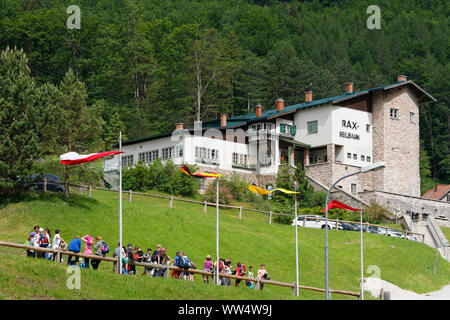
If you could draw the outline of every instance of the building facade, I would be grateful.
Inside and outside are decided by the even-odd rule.
[[[343,95],[313,100],[311,91],[305,93],[305,102],[286,107],[282,98],[275,100],[275,108],[265,110],[258,104],[254,113],[230,118],[226,114],[215,120],[195,124],[193,128],[187,128],[182,124],[177,124],[174,132],[123,142],[123,166],[135,165],[139,161],[149,163],[160,157],[163,161],[170,160],[178,165],[187,164],[196,165],[203,170],[217,171],[225,174],[233,172],[239,173],[249,181],[264,186],[274,186],[280,165],[292,164],[303,168],[307,176],[328,187],[336,180],[344,175],[358,171],[363,167],[378,162],[385,162],[384,168],[350,177],[342,181],[337,188],[357,198],[375,191],[412,197],[420,197],[419,151],[419,104],[436,100],[412,81],[408,81],[405,76],[399,76],[395,84],[354,92],[352,83],[346,83]],[[104,161],[104,171],[113,171],[118,169],[118,157]]]

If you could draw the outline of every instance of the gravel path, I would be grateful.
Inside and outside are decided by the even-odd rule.
[[[445,286],[441,289],[437,291],[422,294],[418,294],[412,291],[405,290],[387,281],[381,279],[375,278],[366,278],[364,282],[364,290],[370,292],[372,296],[379,298],[381,288],[384,288],[384,291],[389,291],[391,294],[391,300],[450,300],[450,284]]]

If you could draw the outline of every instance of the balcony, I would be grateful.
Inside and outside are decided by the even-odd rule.
[[[246,134],[249,139],[249,142],[253,142],[265,140],[275,140],[277,135],[275,131],[273,130],[267,130],[263,129],[258,131],[250,130]]]

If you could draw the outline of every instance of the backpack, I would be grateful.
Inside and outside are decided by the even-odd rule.
[[[103,241],[102,244],[102,254],[105,255],[105,254],[109,253],[109,247],[106,242]]]
[[[241,276],[245,276],[246,272],[246,269],[244,264],[242,264],[241,267],[241,273],[240,271],[241,275]]]
[[[189,269],[191,265],[191,262],[187,256],[182,256],[181,259],[180,267],[187,269]]]
[[[40,234],[40,239],[39,243],[41,247],[48,247],[49,243],[47,236],[43,234]]]
[[[133,250],[132,252],[133,256],[133,260],[135,261],[139,260],[137,259],[139,258],[137,253]]]
[[[155,250],[152,255],[151,258],[151,262],[157,262],[157,256],[159,255],[159,251],[157,250]]]

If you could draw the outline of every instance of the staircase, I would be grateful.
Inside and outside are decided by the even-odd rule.
[[[439,226],[436,222],[433,216],[428,216],[426,220],[414,221],[413,224],[414,232],[424,234],[424,243],[429,246],[433,248],[438,248],[438,252],[440,253],[443,258],[450,262],[450,249],[448,241]]]

